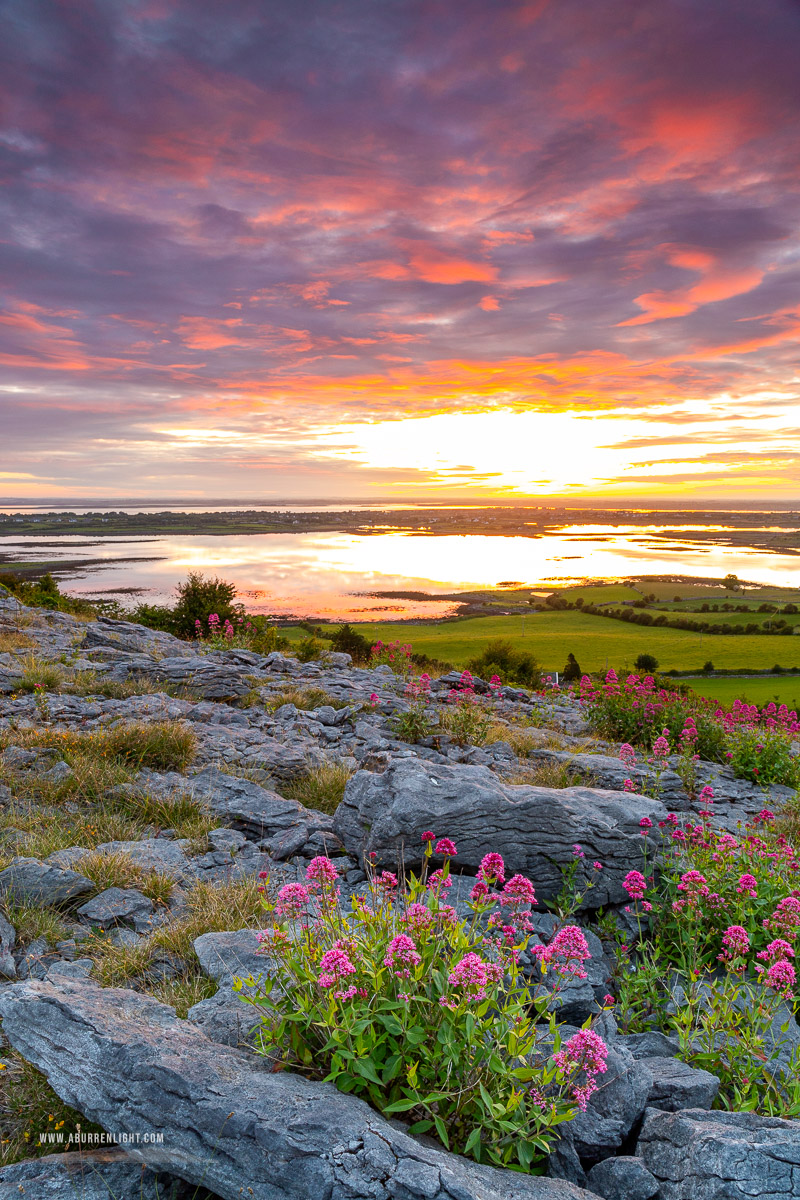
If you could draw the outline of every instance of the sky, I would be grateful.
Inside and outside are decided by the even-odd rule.
[[[5,0],[0,17],[0,494],[7,497],[455,498],[521,500],[530,497],[797,498],[800,454],[800,5],[797,0],[181,0]]]

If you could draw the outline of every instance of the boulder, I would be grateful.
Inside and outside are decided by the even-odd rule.
[[[658,1195],[659,1184],[640,1159],[630,1156],[619,1156],[615,1158],[609,1158],[594,1166],[588,1173],[587,1182],[590,1189],[605,1200],[651,1200]]]
[[[719,1091],[720,1079],[711,1073],[702,1069],[695,1068],[677,1058],[658,1057],[639,1059],[650,1070],[653,1081],[646,1103],[651,1107],[673,1112],[683,1109],[710,1109]]]
[[[257,930],[243,929],[237,931],[211,932],[201,935],[194,940],[193,946],[203,971],[222,985],[231,983],[234,977],[263,976],[269,972],[270,960],[262,954]]]
[[[191,779],[192,794],[202,799],[215,814],[257,840],[275,839],[279,841],[290,830],[295,831],[295,842],[302,832],[302,840],[291,853],[297,852],[316,832],[327,836],[332,850],[339,842],[332,834],[332,817],[307,809],[297,801],[288,799],[249,780],[226,774],[216,768],[208,768]]]
[[[624,1046],[611,1040],[599,1021],[594,1028],[608,1041],[607,1072],[598,1077],[598,1090],[591,1096],[586,1111],[578,1114],[565,1128],[565,1135],[574,1147],[584,1164],[594,1162],[620,1150],[644,1111],[652,1084],[652,1075],[645,1064],[636,1060]],[[605,1022],[610,1024],[606,1015]]]
[[[646,1113],[635,1153],[660,1183],[659,1200],[782,1200],[800,1196],[800,1121],[758,1116],[754,1113],[692,1110],[671,1113],[649,1108]]]
[[[10,984],[0,995],[4,1034],[14,1048],[46,1075],[51,1086],[69,1104],[106,1129],[165,1134],[162,1145],[141,1143],[130,1149],[149,1166],[208,1188],[224,1200],[240,1200],[243,1186],[252,1200],[353,1200],[358,1196],[376,1200],[591,1200],[589,1194],[569,1183],[483,1166],[411,1138],[397,1122],[387,1121],[361,1100],[289,1072],[274,1073],[252,1054],[209,1041],[192,1023],[177,1019],[171,1008],[129,990],[97,988],[90,984]]]
[[[374,853],[377,865],[392,866],[402,850],[408,865],[421,861],[421,833],[429,829],[455,840],[458,850],[457,867],[475,871],[486,852],[499,851],[504,857],[508,873],[522,872],[534,882],[539,900],[553,899],[562,887],[562,870],[574,861],[573,845],[580,842],[588,861],[599,860],[604,864],[595,887],[587,893],[586,905],[593,908],[629,900],[621,885],[627,871],[643,867],[641,819],[652,820],[651,844],[659,842],[657,822],[667,814],[661,803],[639,796],[587,788],[553,789],[505,783],[487,768],[478,766],[438,766],[410,758],[392,762],[381,775],[359,770],[348,782],[343,801],[335,813],[333,828],[347,850],[363,858]]]
[[[71,870],[60,868],[53,864],[44,863],[34,858],[22,857],[13,860],[11,864],[0,873],[0,893],[15,902],[39,904],[45,906],[60,906],[95,889],[95,885],[91,880]]]
[[[136,889],[112,887],[107,889],[79,908],[76,914],[90,924],[104,927],[123,924],[131,926],[138,932],[144,932],[150,925],[154,909],[152,901]]]
[[[111,1146],[106,1148],[47,1155],[41,1158],[30,1159],[0,1167],[0,1200],[87,1200],[109,1200],[113,1197],[141,1200],[173,1200],[182,1186],[177,1180],[152,1172],[139,1161],[121,1149]]]

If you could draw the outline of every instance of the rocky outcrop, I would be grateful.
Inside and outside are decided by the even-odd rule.
[[[166,1175],[154,1173],[136,1159],[122,1150],[113,1146],[105,1149],[76,1151],[26,1160],[0,1168],[0,1200],[124,1200],[182,1200],[187,1195],[183,1182]]]
[[[354,1200],[357,1196],[378,1200],[591,1200],[588,1194],[572,1184],[482,1166],[410,1138],[397,1123],[385,1120],[362,1101],[288,1072],[273,1073],[243,1051],[212,1043],[191,1023],[178,1020],[170,1008],[130,991],[75,984],[12,984],[0,996],[4,1033],[13,1046],[46,1075],[51,1086],[68,1103],[108,1130],[164,1132],[163,1145],[138,1145],[131,1151],[150,1167],[207,1187],[224,1200],[240,1200],[243,1186],[252,1200]]]
[[[29,903],[51,906],[62,905],[94,890],[95,886],[92,881],[73,871],[42,862],[33,858],[22,857],[16,859],[4,870],[0,872],[0,894],[17,903]]]
[[[800,1122],[759,1116],[742,1112],[708,1112],[697,1110],[669,1113],[648,1109],[637,1146],[637,1155],[660,1183],[659,1200],[783,1200],[800,1196]]]
[[[419,862],[422,850],[421,835],[427,829],[454,839],[458,849],[457,866],[475,872],[487,851],[500,851],[510,872],[521,872],[531,879],[541,900],[553,899],[562,886],[562,870],[574,860],[573,845],[580,843],[588,861],[599,860],[604,865],[594,889],[589,892],[586,903],[595,908],[628,899],[620,883],[628,871],[642,866],[642,818],[651,820],[657,835],[657,822],[667,814],[662,804],[647,798],[588,788],[554,789],[507,784],[485,767],[431,765],[412,758],[392,762],[381,775],[359,770],[348,783],[343,801],[335,814],[334,830],[348,851],[363,857],[374,853],[376,864],[390,866],[403,854],[407,863]]]

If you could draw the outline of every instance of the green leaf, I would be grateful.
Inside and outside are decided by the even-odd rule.
[[[406,1112],[417,1105],[419,1101],[416,1097],[407,1099],[396,1101],[382,1110],[385,1113]]]
[[[445,1147],[446,1149],[450,1150],[450,1145],[447,1131],[442,1118],[435,1114],[434,1118],[434,1122],[439,1139]]]
[[[480,1127],[476,1127],[470,1134],[464,1147],[464,1153],[469,1154],[480,1144],[482,1131]]]
[[[408,1127],[408,1133],[413,1136],[414,1135],[426,1132],[433,1127],[433,1121],[425,1119],[414,1123]]]
[[[353,1069],[362,1077],[380,1086],[382,1082],[380,1078],[376,1073],[374,1065],[370,1059],[356,1060],[353,1064]]]

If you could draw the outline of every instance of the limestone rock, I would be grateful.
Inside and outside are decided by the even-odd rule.
[[[52,1087],[66,1102],[109,1130],[164,1131],[164,1145],[139,1144],[134,1153],[151,1167],[207,1187],[224,1200],[240,1200],[243,1184],[252,1200],[353,1200],[358,1197],[386,1200],[591,1200],[586,1192],[568,1183],[479,1165],[408,1136],[397,1123],[387,1121],[359,1099],[287,1072],[273,1073],[250,1054],[209,1041],[192,1023],[177,1019],[172,1009],[138,993],[83,984],[10,984],[0,995],[4,1032],[12,1046],[46,1075]]]
[[[637,1155],[660,1183],[659,1200],[782,1200],[800,1197],[800,1121],[758,1116],[754,1113],[690,1110],[670,1113],[652,1109],[647,1110],[636,1150]]]
[[[16,902],[40,904],[44,906],[59,906],[93,890],[95,886],[92,881],[73,871],[42,862],[34,858],[21,857],[13,860],[11,864],[0,873],[0,893]]]
[[[660,803],[638,796],[587,788],[552,789],[504,783],[486,767],[433,765],[412,758],[393,761],[381,775],[359,770],[349,781],[334,820],[334,830],[347,850],[362,857],[375,852],[377,865],[393,866],[402,847],[408,864],[418,862],[422,853],[421,833],[430,829],[457,842],[459,868],[475,871],[488,850],[502,853],[509,873],[520,872],[532,879],[540,900],[554,899],[562,885],[562,869],[574,860],[573,845],[580,842],[588,860],[601,860],[604,868],[585,902],[595,908],[629,899],[620,884],[628,871],[642,866],[641,818],[648,817],[655,825],[667,812]]]
[[[647,1102],[649,1106],[672,1112],[684,1109],[710,1109],[719,1091],[720,1081],[718,1077],[707,1071],[693,1067],[677,1058],[656,1057],[639,1059],[651,1072],[653,1079]]]

